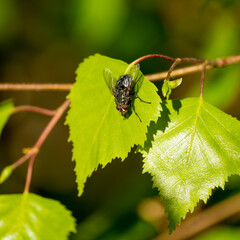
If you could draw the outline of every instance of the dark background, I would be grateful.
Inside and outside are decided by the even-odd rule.
[[[194,57],[210,59],[240,54],[240,1],[214,0],[210,1],[204,0],[186,1],[170,0],[52,0],[32,1],[0,0],[0,82],[17,83],[74,83],[75,71],[81,61],[92,54],[97,53],[120,59],[129,63],[141,56],[152,53],[160,53],[175,57]],[[144,214],[144,203],[155,203],[155,198],[158,194],[156,189],[152,189],[151,176],[142,173],[142,163],[141,154],[132,154],[123,162],[118,159],[93,174],[86,184],[83,196],[77,197],[74,169],[74,164],[71,160],[71,143],[67,143],[68,131],[63,118],[45,142],[35,162],[31,191],[43,196],[59,200],[69,208],[78,220],[79,233],[71,239],[149,239],[157,234],[157,230],[162,231],[166,230],[165,219],[159,222],[158,228],[142,218],[147,218]],[[49,120],[49,117],[31,113],[20,113],[11,117],[2,134],[0,148],[0,168],[13,163],[22,155],[23,148],[32,146]],[[240,90],[240,72],[239,64],[220,69],[207,71],[204,99],[240,120],[239,96]],[[55,110],[64,100],[68,92],[28,92],[0,92],[0,100],[12,98],[16,105],[34,105]],[[200,73],[184,76],[182,85],[172,92],[171,98],[180,99],[185,97],[198,96],[200,85]],[[16,170],[9,180],[0,186],[0,194],[21,193],[24,187],[27,163]],[[240,177],[231,177],[225,191],[215,190],[207,206],[211,205],[239,191],[240,187]],[[157,59],[145,60],[141,65],[142,72],[146,74],[167,70],[170,63]],[[232,222],[223,222],[229,227],[238,226],[239,218]],[[155,204],[154,211],[162,211],[161,205]],[[208,240],[217,238],[213,233]],[[160,89],[162,83],[155,83]]]

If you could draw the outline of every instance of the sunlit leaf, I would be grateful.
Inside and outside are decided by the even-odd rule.
[[[180,79],[172,80],[174,81],[164,80],[164,82],[162,86],[162,93],[165,98],[166,96],[167,101],[168,100],[172,91],[172,89],[174,89],[178,87],[182,82],[182,78],[178,78]]]
[[[2,171],[0,175],[0,183],[3,183],[12,173],[13,169],[11,165],[6,167],[2,170]]]
[[[174,89],[181,85],[182,81],[182,78],[178,78],[180,79],[176,79],[168,82],[170,83],[169,84],[172,89]]]
[[[73,158],[76,162],[76,170],[79,195],[83,192],[83,188],[87,177],[91,175],[94,170],[101,164],[103,167],[114,158],[118,157],[125,159],[133,146],[138,144],[142,145],[146,139],[147,127],[151,120],[156,121],[160,112],[160,99],[156,92],[157,88],[150,82],[144,78],[138,94],[141,99],[152,103],[148,104],[143,102],[136,98],[134,102],[134,107],[142,122],[138,118],[134,112],[126,119],[121,116],[120,112],[116,110],[116,105],[114,99],[107,86],[103,78],[103,72],[105,68],[109,68],[116,78],[124,74],[128,65],[124,62],[99,55],[95,55],[90,57],[81,63],[77,71],[77,77],[76,82],[69,95],[71,100],[71,104],[66,121],[70,129],[70,139],[73,143]]]
[[[2,102],[0,104],[0,135],[1,137],[1,133],[3,128],[11,114],[13,110],[13,106],[14,108],[12,101],[8,101],[10,100]]]
[[[162,86],[162,92],[163,96],[167,98],[168,100],[171,93],[172,89],[169,84],[169,80],[164,80],[164,82]]]
[[[58,202],[54,200],[44,198],[34,194],[14,194],[10,195],[0,195],[0,221],[1,225],[0,230],[0,239],[5,240],[11,239],[12,240],[44,240],[48,239],[55,240],[66,240],[70,232],[75,232],[75,221],[70,212],[62,205]]]
[[[152,128],[159,129],[154,137],[152,144],[152,148],[148,150],[145,143],[144,162],[144,171],[152,174],[154,185],[159,189],[160,195],[164,202],[166,211],[168,215],[169,227],[170,233],[181,220],[185,217],[186,213],[193,210],[199,200],[206,202],[214,187],[224,187],[225,183],[230,175],[235,174],[240,174],[240,122],[236,119],[228,115],[199,98],[190,98],[180,101],[170,101],[164,102],[162,116],[157,126],[150,125]]]

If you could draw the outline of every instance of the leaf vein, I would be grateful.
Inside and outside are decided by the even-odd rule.
[[[227,158],[227,156],[224,149],[223,149],[221,145],[217,140],[211,133],[210,131],[201,117],[200,118],[200,119],[203,124],[203,125],[207,131],[214,142],[220,147],[221,151],[224,156],[224,158],[228,159]]]
[[[240,141],[240,139],[225,127],[215,116],[204,107],[203,106],[204,111],[209,114],[212,118],[216,120],[216,122],[218,122],[223,128],[224,129],[237,140]]]

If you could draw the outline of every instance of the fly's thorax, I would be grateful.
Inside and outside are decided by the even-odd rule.
[[[120,77],[116,84],[116,91],[117,89],[121,90],[119,89],[131,88],[132,82],[132,78],[128,75],[124,75],[120,76]]]

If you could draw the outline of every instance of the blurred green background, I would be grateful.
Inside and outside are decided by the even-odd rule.
[[[141,56],[152,53],[160,53],[175,57],[198,57],[210,59],[240,54],[240,0],[195,0],[191,1],[165,0],[44,0],[40,1],[32,0],[0,0],[0,82],[25,83],[73,83],[77,66],[87,56],[98,53],[130,62]],[[67,142],[68,130],[61,120],[44,144],[34,166],[33,178],[31,190],[43,196],[59,200],[69,208],[77,219],[79,231],[77,235],[72,235],[70,239],[102,239],[141,240],[150,239],[162,231],[166,231],[166,220],[162,217],[163,211],[161,204],[155,204],[155,198],[158,194],[156,189],[152,189],[151,177],[146,174],[142,175],[142,162],[141,155],[132,152],[124,162],[117,158],[104,169],[98,169],[87,182],[83,196],[78,199],[74,171],[74,164],[71,160],[71,144]],[[50,118],[32,113],[20,113],[11,117],[2,134],[0,148],[0,169],[19,159],[23,147],[31,147]],[[204,99],[240,120],[240,65],[236,64],[222,69],[211,70],[207,72]],[[51,109],[57,108],[65,99],[67,92],[0,92],[0,100],[12,98],[16,105],[35,105]],[[232,221],[226,221],[209,233],[200,234],[197,239],[221,239],[217,236],[225,236],[229,239],[235,239],[239,233],[240,216]],[[171,98],[176,99],[199,95],[200,74],[184,76],[182,85],[172,92]],[[27,164],[23,164],[8,181],[0,186],[0,194],[23,192]],[[235,176],[229,179],[225,191],[219,189],[215,190],[208,204],[200,208],[206,208],[240,191],[240,178]],[[170,63],[157,59],[142,61],[141,71],[146,74],[167,70]],[[158,224],[152,224],[150,219],[157,213]],[[161,81],[156,86],[161,89]]]

